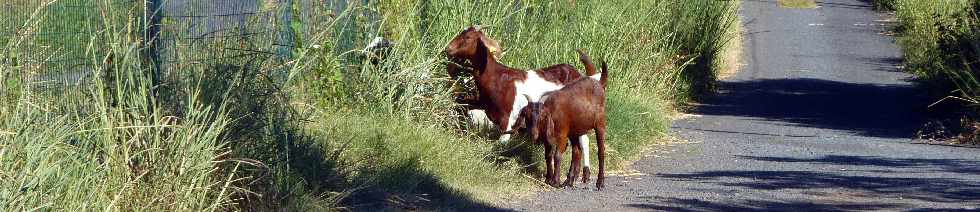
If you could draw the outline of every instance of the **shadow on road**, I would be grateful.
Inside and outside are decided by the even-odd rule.
[[[871,70],[887,72],[904,73],[905,71],[897,67],[905,62],[903,58],[899,57],[864,57],[858,59],[864,62],[861,63],[874,67]]]
[[[868,10],[875,8],[869,4],[854,4],[838,3],[823,1],[815,1],[816,5],[820,7],[836,8],[851,9]],[[764,2],[768,3],[777,4],[777,0],[746,0],[744,1],[759,2]],[[867,1],[862,0],[863,3]]]
[[[856,191],[868,198],[896,198],[913,199],[931,202],[960,203],[967,201],[974,201],[980,194],[980,182],[946,178],[915,178],[871,176],[854,176],[843,173],[807,171],[711,171],[688,174],[659,174],[658,176],[665,179],[679,181],[690,181],[711,182],[725,186],[738,187],[757,190],[810,189],[844,189]]]
[[[888,168],[916,168],[920,171],[929,171],[946,172],[966,174],[980,175],[980,160],[946,159],[928,159],[906,158],[890,158],[866,156],[829,155],[819,158],[803,158],[779,157],[736,156],[740,158],[759,161],[776,162],[801,163],[809,163],[821,165],[839,165],[858,166]]]
[[[812,127],[847,131],[858,135],[885,138],[911,138],[924,121],[923,115],[928,103],[921,91],[912,85],[893,85],[859,84],[816,79],[798,78],[800,79],[774,79],[728,82],[721,82],[719,94],[705,99],[702,105],[695,109],[698,114],[754,118],[780,122],[793,126]]]
[[[656,201],[665,203],[664,205],[652,204],[629,204],[628,206],[641,209],[664,211],[692,212],[697,211],[757,211],[761,210],[766,211],[837,211],[860,210],[879,210],[902,207],[900,205],[894,204],[863,203],[859,204],[850,203],[844,204],[825,204],[809,202],[795,201],[776,201],[754,200],[748,200],[732,204],[707,201],[696,199],[664,197],[650,197]]]

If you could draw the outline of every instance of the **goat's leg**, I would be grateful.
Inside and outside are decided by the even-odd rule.
[[[509,131],[511,129],[510,124],[509,118],[510,114],[508,113],[502,113],[499,111],[489,109],[485,111],[487,116],[491,121],[496,130],[499,134],[498,140],[499,144],[506,145],[510,139],[511,135]]]
[[[554,149],[551,144],[546,143],[543,145],[545,149],[545,161],[546,169],[544,177],[545,181],[546,184],[554,186],[556,182],[552,182],[553,176],[555,174],[554,171],[553,162],[554,158],[553,157],[553,153]]]
[[[519,117],[519,112],[521,108],[525,107],[528,103],[527,99],[523,98],[515,98],[512,109],[505,114],[501,114],[499,121],[502,122],[502,126],[498,126],[498,129],[501,129],[501,132],[511,132],[516,122]],[[507,144],[511,137],[511,134],[504,134],[498,139],[501,144]]]
[[[579,178],[578,174],[581,170],[582,149],[579,141],[577,137],[569,139],[573,142],[571,142],[572,152],[572,160],[568,172],[566,181],[562,184],[565,186],[574,186],[574,182]]]
[[[563,187],[557,183],[561,182],[560,181],[561,159],[562,161],[563,152],[560,147],[557,147],[552,150],[553,154],[554,172],[555,172],[552,177],[552,181],[554,182],[554,186],[557,187]]]
[[[597,145],[599,165],[599,170],[596,183],[596,187],[601,190],[604,186],[605,168],[605,159],[606,153],[605,149],[606,149],[605,143],[606,139],[606,127],[604,122],[597,127],[596,131]]]
[[[582,149],[582,157],[583,162],[582,171],[582,183],[586,184],[589,180],[591,163],[590,165],[589,143],[589,139],[587,134],[586,134],[579,137],[580,142],[578,146]]]

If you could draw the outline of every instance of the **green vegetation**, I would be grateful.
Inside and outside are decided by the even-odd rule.
[[[5,57],[0,72],[1,92],[8,95],[0,95],[0,197],[0,206],[6,210],[35,210],[42,209],[83,210],[95,208],[110,210],[126,210],[136,208],[151,210],[217,210],[225,207],[237,191],[230,185],[241,178],[237,171],[242,164],[227,156],[228,149],[222,137],[232,120],[225,116],[224,104],[209,106],[200,103],[196,96],[186,96],[188,111],[179,117],[169,116],[154,108],[159,105],[148,93],[152,85],[146,76],[133,40],[125,36],[107,36],[102,50],[113,62],[94,67],[95,75],[110,75],[119,80],[111,82],[98,80],[87,86],[67,86],[62,90],[33,89],[20,83],[7,84],[13,81],[24,81],[23,75],[34,68]],[[5,56],[31,48],[30,42],[11,42],[4,48]],[[36,20],[24,26],[38,26]],[[12,38],[23,41],[29,38]]]
[[[13,0],[0,4],[0,10],[5,13],[0,19],[0,26],[4,26],[0,31],[0,46],[6,46],[10,38],[17,34],[28,34],[33,39],[28,43],[18,44],[25,48],[29,47],[35,51],[24,52],[21,59],[38,61],[47,60],[47,69],[51,71],[77,68],[81,64],[87,63],[86,58],[86,45],[103,23],[102,17],[97,10],[85,9],[91,5],[92,0],[69,0],[49,1],[27,0]],[[125,1],[113,0],[115,5],[110,8],[117,9]],[[24,23],[29,23],[32,18],[36,26],[25,26]],[[121,16],[110,17],[118,20]]]
[[[540,147],[519,141],[503,147],[460,123],[445,78],[445,58],[440,53],[449,40],[468,25],[479,24],[505,47],[502,62],[514,67],[531,68],[560,63],[579,65],[574,49],[583,48],[596,60],[609,61],[611,72],[608,101],[611,163],[615,167],[637,156],[645,147],[663,138],[671,108],[713,88],[717,67],[735,21],[735,1],[694,0],[530,2],[524,1],[450,1],[396,0],[347,4],[344,10],[331,12],[335,5],[307,6],[304,0],[287,7],[263,5],[269,11],[292,10],[292,21],[283,27],[298,35],[288,61],[273,54],[236,55],[242,47],[271,53],[281,49],[262,45],[280,34],[258,35],[252,39],[264,42],[215,41],[204,44],[180,45],[178,60],[193,61],[165,66],[163,71],[149,62],[139,38],[139,17],[121,21],[106,21],[83,45],[94,74],[90,82],[50,89],[29,86],[29,77],[39,68],[15,56],[33,50],[42,36],[7,37],[0,60],[0,207],[15,210],[47,209],[180,210],[325,210],[352,206],[372,208],[399,207],[410,208],[479,207],[539,190],[536,181],[542,159]],[[376,36],[383,36],[397,43],[383,60],[372,60],[359,51]],[[139,5],[125,7],[104,0],[90,3],[107,16],[141,14]],[[31,17],[23,25],[42,31],[45,20]],[[148,73],[162,73],[163,85],[152,85],[159,77]],[[215,59],[200,62],[201,54]]]
[[[779,6],[783,7],[792,8],[802,8],[800,9],[816,8],[817,6],[816,2],[813,0],[778,0],[777,2]]]
[[[975,118],[980,107],[980,83],[977,79],[980,68],[977,64],[980,52],[980,2],[969,0],[943,0],[937,1],[915,0],[880,0],[875,3],[882,8],[893,8],[900,23],[898,30],[900,35],[898,42],[903,49],[907,71],[912,73],[931,89],[940,102],[947,105],[954,104],[962,108],[969,120]],[[963,129],[971,132],[977,129]],[[964,126],[973,125],[964,122]]]

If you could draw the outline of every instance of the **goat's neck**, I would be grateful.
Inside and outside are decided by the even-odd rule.
[[[486,76],[491,78],[495,78],[500,75],[507,70],[513,69],[507,66],[500,63],[494,58],[489,55],[482,60],[474,62],[475,70],[477,73],[475,76],[481,77]]]

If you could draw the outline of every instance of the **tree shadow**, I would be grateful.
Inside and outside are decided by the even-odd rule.
[[[911,138],[916,130],[924,123],[924,113],[928,102],[920,90],[913,85],[890,85],[849,83],[817,79],[799,78],[801,79],[767,79],[746,81],[722,82],[718,94],[705,99],[695,112],[706,115],[749,117],[781,122],[791,126],[799,126],[848,131],[859,135],[886,138]]]
[[[724,186],[739,187],[756,190],[812,189],[834,188],[839,189],[852,189],[878,196],[900,196],[906,199],[913,199],[931,202],[960,203],[967,201],[973,201],[980,197],[980,182],[946,178],[917,178],[866,176],[854,176],[835,174],[824,172],[802,171],[710,171],[688,174],[659,174],[660,177],[676,181],[688,181],[711,182]]]
[[[850,3],[841,3],[826,1],[816,1],[816,4],[821,7],[835,8],[848,9],[871,10],[875,8],[867,2],[863,0],[859,0],[860,4]]]
[[[871,10],[875,8],[867,2],[870,0],[858,0],[864,4],[843,3],[839,3],[827,1],[814,1],[820,7],[833,8],[850,9],[867,10]],[[751,2],[758,2],[771,3],[776,6],[778,0],[744,0]]]
[[[418,210],[429,211],[514,211],[496,207],[487,203],[476,200],[469,194],[452,188],[446,187],[438,177],[421,169],[420,158],[406,160],[393,167],[389,167],[366,175],[383,177],[369,179],[365,178],[355,179],[355,181],[372,181],[369,183],[376,185],[356,191],[352,196],[347,199],[344,205],[351,205],[352,211],[414,211]]]
[[[904,58],[900,57],[863,57],[859,59],[862,64],[873,66],[872,70],[885,72],[904,73],[904,70],[897,67],[905,62]]]
[[[946,159],[927,159],[905,158],[889,158],[870,156],[856,156],[834,155],[829,155],[819,158],[803,158],[781,157],[736,156],[740,158],[761,161],[776,162],[799,163],[809,163],[825,165],[837,165],[866,166],[888,168],[932,168],[939,171],[966,174],[980,175],[980,160]]]
[[[937,211],[948,212],[973,212],[980,211],[980,209],[973,208],[973,209],[953,208],[918,208],[914,209],[911,209],[906,212],[930,212]]]
[[[761,210],[766,211],[835,211],[858,210],[880,210],[901,207],[901,205],[895,204],[865,203],[830,204],[795,201],[778,201],[756,200],[747,200],[731,204],[707,201],[698,199],[679,198],[667,197],[651,197],[666,204],[661,205],[655,204],[628,204],[627,206],[640,209],[684,212],[707,211],[757,211]]]
[[[277,135],[270,140],[255,139],[263,142],[240,142],[232,143],[234,149],[245,152],[237,153],[267,164],[249,169],[247,176],[257,176],[250,182],[243,182],[255,195],[242,195],[237,202],[243,210],[256,211],[304,210],[307,208],[294,207],[295,204],[325,207],[330,210],[371,211],[395,211],[418,210],[431,211],[451,210],[474,211],[505,211],[486,202],[476,199],[470,194],[447,186],[441,178],[422,166],[422,158],[418,156],[399,161],[395,164],[380,165],[375,159],[386,157],[387,152],[395,151],[382,144],[388,140],[381,137],[365,142],[375,142],[377,150],[361,158],[344,157],[357,149],[351,146],[354,141],[320,135],[293,128],[287,123],[272,124],[267,129]],[[308,201],[305,197],[316,198],[321,201]]]

